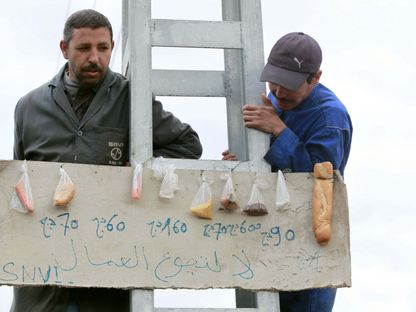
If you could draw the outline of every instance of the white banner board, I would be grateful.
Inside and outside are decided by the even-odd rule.
[[[53,285],[78,287],[155,288],[190,288],[194,289],[239,287],[254,290],[294,290],[327,286],[342,287],[351,286],[351,270],[349,244],[349,219],[346,186],[338,176],[334,182],[333,235],[327,247],[316,244],[311,223],[311,204],[313,177],[309,172],[284,174],[292,202],[281,208],[275,207],[276,173],[261,175],[268,187],[260,190],[269,213],[264,216],[248,216],[239,209],[232,211],[219,211],[219,201],[225,181],[221,179],[222,172],[212,171],[213,181],[211,185],[214,212],[212,220],[198,218],[190,213],[190,205],[200,185],[201,170],[175,170],[179,178],[179,189],[172,200],[159,197],[160,181],[156,180],[151,169],[144,168],[142,199],[132,201],[130,193],[133,168],[89,165],[64,164],[48,162],[27,162],[34,200],[35,212],[25,214],[8,208],[14,187],[20,176],[21,161],[0,161],[0,284],[15,285]],[[59,170],[61,165],[75,183],[76,196],[66,209],[53,206],[52,198],[60,177]],[[239,203],[244,207],[249,197],[255,173],[234,172],[232,176]]]

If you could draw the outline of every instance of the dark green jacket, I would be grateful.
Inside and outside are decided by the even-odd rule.
[[[49,161],[106,165],[125,165],[129,160],[129,110],[129,82],[121,75],[109,70],[105,78],[82,120],[78,120],[65,94],[62,79],[66,65],[51,81],[25,95],[17,104],[15,111],[14,159],[24,160]],[[15,287],[12,312],[66,312],[70,296],[77,302],[82,312],[129,311],[129,293],[123,290],[98,288],[92,289],[73,289],[51,286],[40,287]],[[172,114],[163,110],[161,102],[153,101],[153,155],[173,158],[199,158],[203,152],[197,133],[188,125],[183,123]]]

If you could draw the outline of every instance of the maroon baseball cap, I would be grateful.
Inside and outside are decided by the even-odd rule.
[[[279,39],[273,47],[270,53],[267,64],[264,68],[260,78],[261,82],[270,82],[281,86],[290,90],[296,90],[302,85],[309,75],[319,71],[322,60],[322,51],[317,41],[308,35],[301,32],[293,32],[285,35]]]

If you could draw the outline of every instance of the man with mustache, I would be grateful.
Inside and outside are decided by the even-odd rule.
[[[333,92],[319,82],[322,72],[320,68],[322,60],[322,51],[315,39],[301,32],[294,32],[285,35],[277,41],[271,51],[266,65],[261,75],[261,81],[268,82],[270,92],[268,96],[262,95],[263,105],[248,104],[243,107],[243,119],[246,127],[259,130],[270,135],[270,148],[263,157],[272,167],[273,171],[281,170],[285,172],[312,172],[315,163],[330,161],[334,169],[339,171],[343,175],[349,155],[353,130],[351,120],[346,108]],[[281,312],[325,312],[332,311],[336,293],[336,288],[323,288],[279,293]],[[223,160],[237,160],[236,156],[227,150],[223,154]]]
[[[30,92],[19,100],[15,110],[15,126],[14,159],[108,165],[126,165],[129,161],[129,136],[130,120],[129,81],[120,74],[112,72],[109,65],[114,44],[111,24],[105,16],[93,10],[81,10],[71,15],[65,23],[63,39],[60,43],[62,54],[68,61],[51,81]],[[11,311],[16,312],[24,311],[45,312],[49,311],[60,312],[95,311],[105,312],[120,311],[129,311],[129,292],[125,290],[96,288],[69,288],[50,286],[42,287],[15,287]],[[202,153],[202,147],[197,134],[189,125],[183,123],[172,114],[163,110],[161,102],[154,100],[152,105],[153,145],[153,155],[174,158],[199,158]]]

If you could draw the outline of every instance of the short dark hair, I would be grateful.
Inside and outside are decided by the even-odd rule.
[[[65,24],[63,34],[63,40],[67,46],[72,38],[73,30],[80,28],[91,28],[95,29],[101,27],[107,27],[110,33],[111,41],[113,40],[113,33],[111,24],[106,16],[94,10],[90,9],[85,9],[76,12],[69,16]]]

